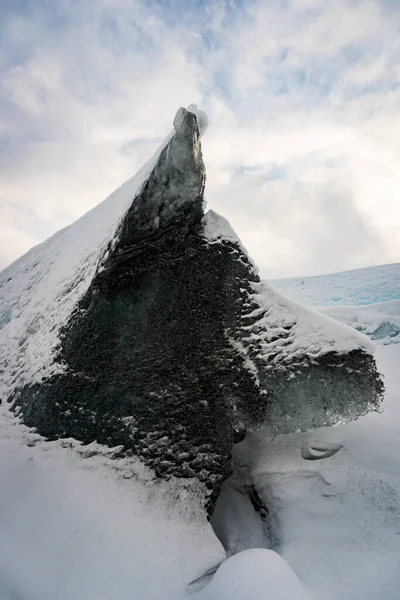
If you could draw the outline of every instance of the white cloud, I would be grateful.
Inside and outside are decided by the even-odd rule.
[[[227,215],[266,276],[317,273],[400,260],[400,174],[397,166],[400,146],[400,9],[388,12],[381,0],[295,0],[245,3],[209,2],[195,12],[190,3],[173,13],[173,3],[103,0],[95,4],[83,0],[79,6],[64,0],[56,4],[37,4],[35,11],[10,14],[3,24],[4,51],[0,56],[0,104],[3,116],[0,122],[0,267],[98,203],[144,163],[170,128],[177,107],[196,102],[208,111],[211,122],[203,144],[208,174],[207,205]]]

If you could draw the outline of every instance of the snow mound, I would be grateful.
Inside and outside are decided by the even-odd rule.
[[[285,560],[272,550],[262,549],[250,549],[231,557],[220,566],[212,581],[198,598],[204,600],[306,600],[306,594],[297,576]]]

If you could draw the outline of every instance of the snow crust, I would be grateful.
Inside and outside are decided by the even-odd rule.
[[[202,234],[209,244],[223,244],[227,242],[237,245],[240,249],[250,260],[253,270],[258,273],[258,270],[251,258],[249,257],[246,249],[243,245],[240,239],[232,227],[227,219],[216,212],[212,210],[208,210],[204,216],[202,221],[203,229]]]
[[[258,318],[256,322],[246,327],[249,333],[249,340],[258,343],[259,356],[271,366],[275,367],[282,363],[293,362],[305,356],[316,358],[330,352],[345,353],[358,349],[373,354],[375,349],[374,345],[367,337],[351,328],[313,310],[285,297],[265,281],[254,285],[255,293],[249,297],[260,307],[246,315],[244,320]],[[287,328],[291,328],[287,336]]]
[[[103,448],[97,444],[83,446],[74,440],[44,442],[34,431],[26,428],[2,406],[0,413],[0,600],[95,600],[115,598],[119,600],[145,599],[150,600],[180,600],[186,597],[185,587],[200,574],[224,559],[223,550],[206,519],[204,511],[197,501],[196,489],[180,480],[166,484],[154,478],[145,468],[133,459],[115,459],[116,450]]]

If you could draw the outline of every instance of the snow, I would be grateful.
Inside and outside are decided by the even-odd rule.
[[[73,440],[46,442],[9,413],[3,404],[0,409],[0,600],[93,600],[142,598],[148,600],[223,600],[284,598],[296,600],[303,594],[310,600],[397,600],[400,586],[400,486],[399,473],[400,387],[399,382],[400,344],[385,345],[376,340],[378,368],[385,374],[387,391],[383,414],[372,413],[346,426],[318,430],[312,433],[283,435],[267,440],[260,434],[248,435],[235,449],[236,458],[268,503],[275,533],[274,551],[253,549],[265,544],[256,518],[251,519],[237,491],[238,501],[229,517],[233,536],[247,535],[242,545],[254,547],[224,561],[225,553],[196,502],[196,491],[180,482],[162,482],[132,459],[115,459],[115,451],[93,444],[85,447]]]
[[[318,312],[288,298],[267,281],[254,285],[254,293],[248,298],[260,307],[244,316],[243,330],[248,331],[248,341],[259,344],[259,355],[269,364],[275,366],[308,356],[315,358],[331,352],[345,353],[357,349],[373,354],[374,346],[367,337],[357,332],[353,328],[322,315]],[[210,209],[203,218],[203,236],[210,244],[235,244],[247,257],[247,252],[228,220]],[[242,352],[249,369],[256,376],[256,367],[243,347]],[[290,289],[288,282],[285,284],[290,293],[296,285],[295,281]],[[258,316],[258,320],[250,325],[246,324]],[[238,350],[239,341],[231,340]],[[285,328],[292,328],[287,338]],[[237,259],[241,259],[239,251]],[[255,273],[258,270],[253,265]]]
[[[306,600],[306,594],[297,576],[287,563],[275,551],[264,549],[250,549],[231,557],[220,566],[211,583],[197,599],[200,600]]]
[[[391,301],[362,306],[342,306],[322,307],[319,310],[328,316],[348,325],[369,336],[374,340],[380,340],[383,344],[396,343],[400,343],[400,300],[389,300]]]
[[[380,340],[383,344],[400,342],[400,264],[396,263],[333,274],[313,277],[273,280],[272,285],[286,296],[316,309],[320,312],[359,331],[368,336],[373,340]]]
[[[113,451],[94,444],[83,446],[74,440],[46,443],[36,434],[22,425],[1,407],[0,469],[0,599],[5,600],[8,594],[14,600],[95,600],[114,598],[121,600],[136,598],[153,600],[178,600],[186,596],[185,587],[202,572],[224,559],[223,551],[204,515],[204,511],[195,502],[196,494],[181,481],[169,486],[159,480],[154,481],[145,468],[131,459],[114,459]]]
[[[113,242],[119,224],[140,189],[169,138],[167,138],[152,159],[130,180],[124,184],[104,201],[70,226],[60,231],[43,243],[35,247],[0,273],[0,304],[2,308],[0,336],[0,361],[7,365],[6,376],[0,391],[0,397],[7,397],[14,386],[38,381],[58,368],[51,360],[58,341],[58,331],[87,289],[99,265],[106,255],[108,243]]]
[[[379,345],[377,351],[378,368],[385,374],[387,391],[383,414],[372,413],[356,421],[340,427],[320,429],[316,432],[276,436],[275,440],[268,440],[260,434],[248,435],[234,450],[235,461],[244,471],[261,497],[268,499],[269,514],[276,517],[275,530],[277,541],[275,548],[296,573],[312,598],[327,600],[394,600],[399,598],[400,530],[400,445],[399,441],[400,419],[400,392],[398,368],[400,361],[400,345]],[[242,508],[242,512],[236,512],[232,535],[237,539],[241,528],[245,530],[247,536],[259,541],[259,529],[250,523],[247,512]],[[310,460],[304,453],[304,447],[331,449],[335,452],[323,460]]]
[[[254,272],[258,273],[258,269],[248,255],[246,248],[243,245],[240,239],[230,224],[228,220],[213,210],[208,210],[204,216],[202,221],[203,229],[202,233],[205,240],[211,244],[224,244],[227,242],[238,246],[241,252],[246,255],[249,260]],[[239,255],[238,258],[240,260]]]
[[[351,328],[313,310],[285,297],[266,282],[254,285],[254,293],[249,297],[261,307],[245,315],[245,320],[259,316],[258,320],[245,328],[249,331],[250,338],[258,343],[260,356],[270,365],[276,368],[280,363],[291,362],[306,355],[315,358],[331,352],[344,353],[357,349],[361,349],[370,354],[374,353],[375,346],[367,337]],[[290,328],[289,334],[282,339],[282,333],[287,333],[284,328]]]
[[[291,298],[309,306],[354,305],[365,305],[385,302],[391,300],[400,300],[400,263],[391,264],[318,276],[288,279],[279,279],[273,280],[273,285],[280,291]]]
[[[378,366],[386,375],[387,394],[384,414],[371,414],[342,428],[316,431],[310,438],[340,442],[344,448],[327,460],[304,463],[299,456],[300,435],[277,440],[269,449],[270,460],[267,468],[268,490],[273,485],[276,503],[281,504],[282,554],[299,575],[303,583],[312,588],[316,598],[319,594],[327,600],[373,600],[398,598],[400,553],[399,546],[400,524],[399,438],[400,416],[400,401],[397,371],[400,359],[400,346],[380,346],[377,354]],[[264,468],[260,463],[257,468],[260,476]]]

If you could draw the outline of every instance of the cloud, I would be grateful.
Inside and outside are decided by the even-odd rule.
[[[95,205],[135,172],[155,150],[170,128],[177,107],[195,102],[207,110],[211,121],[203,145],[208,175],[207,204],[229,218],[266,277],[311,274],[400,260],[400,228],[398,159],[400,146],[400,7],[383,0],[328,0],[214,1],[187,3],[182,0],[101,0],[97,3],[41,0],[33,4],[15,3],[2,23],[3,50],[0,56],[0,216],[0,268]]]

